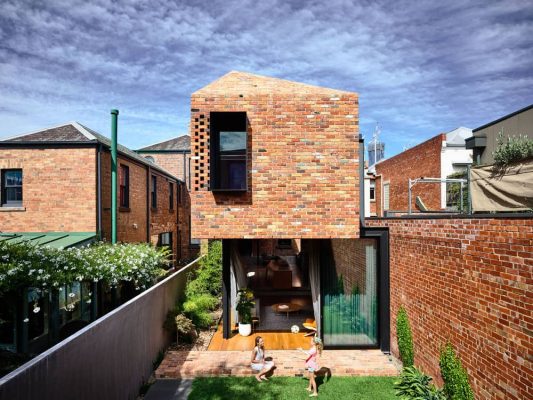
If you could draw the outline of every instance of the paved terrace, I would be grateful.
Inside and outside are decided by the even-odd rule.
[[[202,376],[251,376],[250,359],[251,351],[169,351],[156,371],[156,378],[192,378]],[[390,357],[377,350],[324,350],[318,364],[322,367],[322,373],[329,373],[333,376],[397,376],[399,372],[398,364]],[[267,357],[272,357],[276,366],[273,376],[297,376],[305,373],[304,366],[304,354],[296,350],[266,350]]]

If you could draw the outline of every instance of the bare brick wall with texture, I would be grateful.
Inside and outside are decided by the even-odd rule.
[[[192,192],[192,224],[193,236],[199,238],[357,238],[359,234],[358,149],[358,99],[355,93],[319,88],[268,78],[259,78],[250,80],[252,89],[245,84],[247,77],[236,72],[193,94],[191,100],[191,142],[193,163]],[[213,112],[246,112],[248,121],[248,191],[243,194],[216,193],[209,191],[209,115]],[[271,92],[265,93],[265,87]]]
[[[383,185],[389,182],[389,210],[393,210],[408,211],[408,178],[413,179],[423,177],[441,178],[441,159],[442,143],[445,139],[445,134],[441,134],[431,139],[390,158],[376,164],[376,175],[381,176],[381,182],[376,181],[376,191],[382,191]],[[416,195],[420,197],[428,209],[437,210],[441,210],[441,185],[434,183],[417,183],[412,190],[412,210],[418,209],[415,203]],[[382,211],[382,202],[378,207],[378,216],[383,216]],[[379,201],[383,201],[381,192],[379,196]]]
[[[50,149],[14,149],[2,148],[0,152],[0,169],[22,169],[23,177],[23,203],[24,211],[10,211],[0,210],[0,230],[6,232],[42,232],[59,231],[82,232],[96,232],[96,150],[92,148]]]
[[[190,157],[190,153],[182,154],[184,153],[143,153],[139,155],[144,157],[148,156],[153,157],[155,163],[170,173],[175,177],[189,184],[188,173],[188,169]]]
[[[395,330],[397,310],[403,304],[407,310],[413,331],[415,351],[415,363],[441,383],[439,372],[439,348],[448,340],[452,343],[468,372],[477,398],[520,400],[533,398],[533,273],[533,218],[514,219],[510,218],[486,219],[410,219],[366,220],[367,225],[389,227],[390,237],[391,348],[394,354],[399,357]]]

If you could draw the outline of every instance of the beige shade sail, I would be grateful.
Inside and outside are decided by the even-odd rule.
[[[528,160],[502,168],[498,168],[493,166],[485,166],[475,167],[471,168],[470,185],[473,212],[492,212],[515,211],[525,211],[533,209],[533,160]]]

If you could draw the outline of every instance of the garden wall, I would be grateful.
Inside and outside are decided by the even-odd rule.
[[[389,227],[390,240],[391,349],[395,356],[399,357],[395,330],[398,307],[403,304],[407,310],[413,331],[415,350],[415,364],[437,379],[437,383],[442,384],[439,373],[439,349],[447,340],[451,341],[467,370],[477,399],[510,399],[515,400],[533,398],[533,289],[533,218],[520,217],[492,218],[431,218],[366,219],[367,226]]]
[[[184,292],[187,279],[186,272],[196,267],[198,259],[191,263],[141,294],[35,358],[11,373],[0,379],[0,400],[30,399],[135,399],[143,382],[147,381],[153,370],[153,363],[160,351],[165,349],[172,340],[162,327],[168,310],[174,306],[177,298]]]

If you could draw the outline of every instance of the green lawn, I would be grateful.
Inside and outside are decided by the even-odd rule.
[[[214,377],[212,378],[197,378],[193,381],[192,390],[188,400],[224,400],[288,400],[309,399],[309,394],[305,389],[308,383],[308,379],[295,377],[272,377],[269,381],[260,383],[252,377],[247,378],[231,377]],[[393,383],[396,378],[392,377],[333,377],[329,379],[317,378],[319,399],[346,400],[350,399],[367,400],[397,399],[394,394]]]

